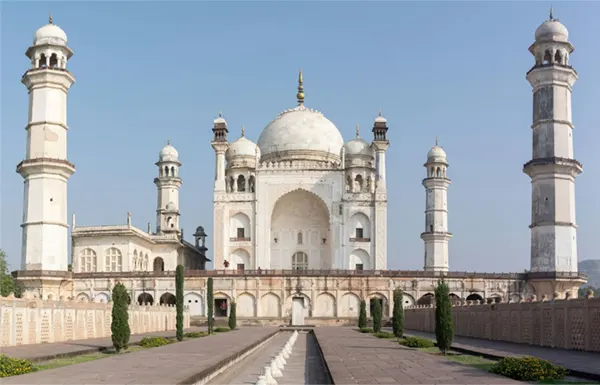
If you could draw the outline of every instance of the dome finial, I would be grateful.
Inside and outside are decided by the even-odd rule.
[[[241,137],[244,137],[245,135],[245,127],[246,126],[242,125],[241,132]]]
[[[382,110],[383,109],[379,108],[378,116],[380,116],[381,118],[382,114]]]
[[[435,142],[435,146],[438,146],[439,140],[438,136],[436,136]]]
[[[167,146],[168,145],[172,144],[170,142],[170,138],[168,138],[167,142]]]
[[[53,21],[52,12],[50,12],[49,17],[49,24],[53,24]]]
[[[549,20],[554,20],[553,15],[553,8],[551,4],[549,15]]]
[[[298,86],[297,101],[299,106],[301,106],[304,104],[303,79],[303,75],[301,67],[300,69],[298,79]]]
[[[356,138],[359,138],[360,132],[360,128],[358,123],[356,126]]]
[[[221,118],[222,118],[222,111],[220,110],[218,114],[218,117]]]

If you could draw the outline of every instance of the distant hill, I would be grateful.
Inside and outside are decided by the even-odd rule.
[[[588,282],[583,286],[591,286],[596,288],[600,288],[600,259],[590,259],[588,260],[580,261],[578,265],[578,270],[581,272],[585,272],[588,276]]]

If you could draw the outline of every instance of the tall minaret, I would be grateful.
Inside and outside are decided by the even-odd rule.
[[[225,153],[229,146],[227,139],[227,134],[228,132],[226,120],[222,117],[222,113],[219,111],[218,117],[214,120],[212,132],[215,134],[211,143],[216,155],[215,177],[214,192],[226,192],[226,183],[225,170],[226,166],[225,157]]]
[[[388,126],[387,125],[387,119],[383,117],[380,109],[378,116],[375,118],[372,131],[373,135],[372,147],[375,152],[376,174],[376,183],[374,199],[375,210],[374,221],[374,232],[375,260],[373,265],[373,269],[382,270],[387,269],[387,197],[386,174],[386,167],[385,155],[390,143],[387,137]]]
[[[377,191],[386,192],[386,168],[385,155],[390,143],[387,137],[387,133],[388,129],[387,124],[387,120],[382,116],[381,109],[375,120],[374,125],[372,130],[374,138],[372,144],[376,155],[375,157],[377,173]]]
[[[568,40],[568,31],[564,25],[554,18],[551,9],[549,18],[536,29],[534,42],[529,49],[535,59],[535,64],[526,76],[533,89],[533,123],[531,127],[533,136],[532,160],[525,164],[523,170],[532,180],[531,260],[530,258],[532,276],[538,276],[542,273],[576,273],[578,268],[575,208],[575,177],[583,171],[581,164],[574,159],[573,142],[573,125],[571,121],[571,99],[572,87],[577,79],[577,73],[569,64],[569,58],[574,48]],[[550,295],[557,291],[567,291],[563,283],[559,284],[563,288],[553,287],[555,283],[548,282],[544,290],[537,286],[538,296],[541,290]]]
[[[448,219],[447,196],[448,188],[451,182],[446,173],[449,166],[447,160],[446,152],[439,146],[436,138],[436,145],[427,153],[427,161],[424,165],[427,170],[427,176],[422,183],[426,190],[426,210],[425,231],[421,235],[425,245],[424,270],[428,271],[447,272],[449,268],[448,247],[448,242],[451,238],[452,234],[448,232]]]
[[[163,233],[179,233],[179,219],[180,215],[179,208],[179,190],[182,184],[182,180],[179,176],[179,168],[181,165],[178,158],[178,151],[171,145],[169,141],[165,147],[159,152],[159,159],[156,165],[158,168],[158,177],[153,180],[156,185],[158,190],[157,215],[156,232],[160,234]]]
[[[67,61],[74,54],[67,45],[67,37],[64,31],[54,24],[50,15],[49,23],[36,31],[32,46],[27,49],[26,56],[30,59],[31,67],[22,77],[22,83],[27,87],[29,94],[29,120],[27,126],[27,141],[25,159],[17,165],[16,171],[24,178],[24,196],[22,234],[22,270],[42,270],[67,271],[68,265],[67,181],[75,171],[75,166],[67,160],[67,92],[76,80],[67,68]]]

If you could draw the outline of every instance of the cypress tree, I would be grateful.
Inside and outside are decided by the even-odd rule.
[[[448,285],[443,278],[438,281],[438,284],[435,289],[435,299],[436,303],[435,316],[435,330],[437,345],[440,351],[445,355],[450,349],[453,339],[454,329],[452,317],[452,307],[450,299],[450,293]]]
[[[183,314],[184,306],[183,302],[184,280],[184,265],[178,265],[176,269],[176,337],[178,341],[183,341]]]
[[[208,332],[210,335],[213,331],[213,308],[214,304],[213,293],[213,280],[212,278],[208,278],[207,283],[207,306],[208,328]]]
[[[377,298],[373,298],[372,300],[374,301],[373,312],[372,316],[373,320],[373,331],[376,333],[380,332],[381,328],[382,308],[381,304],[381,300]]]
[[[111,328],[113,345],[117,353],[128,348],[128,344],[130,337],[130,328],[128,322],[128,310],[129,296],[125,287],[122,283],[118,282],[114,287],[112,291],[112,300],[113,304],[112,311],[112,317]]]
[[[230,307],[230,312],[228,325],[231,330],[235,330],[236,328],[237,321],[236,318],[236,303],[233,301],[232,300]]]
[[[404,326],[404,321],[403,298],[403,294],[402,290],[398,288],[394,292],[394,297],[393,320],[393,330],[394,334],[397,338],[401,338],[403,336]]]
[[[367,321],[366,306],[366,302],[365,300],[361,300],[360,305],[360,310],[358,322],[358,327],[361,328],[366,328],[367,326]]]

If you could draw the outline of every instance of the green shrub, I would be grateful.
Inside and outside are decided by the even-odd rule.
[[[407,347],[414,348],[431,348],[435,346],[434,342],[432,340],[424,338],[416,337],[405,337],[399,341],[400,344]]]
[[[221,333],[230,331],[231,329],[227,327],[217,327],[213,329],[213,332],[217,333]]]
[[[435,330],[437,346],[444,356],[448,350],[449,351],[452,344],[454,333],[454,327],[452,317],[452,306],[451,304],[449,287],[442,277],[439,281],[435,289],[435,299],[436,303],[435,316]]]
[[[378,338],[395,338],[395,337],[394,333],[392,333],[384,331],[380,331],[380,332],[373,333],[374,336]]]
[[[179,264],[176,268],[176,337],[179,342],[183,340],[183,306],[184,274],[184,266]]]
[[[237,323],[236,314],[236,303],[232,301],[230,307],[230,314],[229,316],[228,325],[231,330],[235,330],[236,328]]]
[[[29,373],[35,371],[35,367],[30,361],[21,359],[12,358],[2,354],[0,357],[0,378],[8,377],[18,375]]]
[[[129,296],[125,287],[122,283],[118,282],[114,287],[112,293],[112,300],[113,304],[112,311],[112,316],[111,329],[113,346],[117,352],[128,348],[131,331],[128,322],[128,312]]]
[[[530,382],[548,380],[562,380],[566,374],[566,370],[562,367],[545,360],[534,357],[506,357],[494,364],[490,372],[511,378],[520,381],[525,381]]]
[[[393,322],[392,324],[393,330],[394,335],[399,338],[403,336],[404,326],[404,320],[403,297],[403,293],[401,289],[396,289],[394,292]]]
[[[213,309],[214,305],[213,290],[213,280],[212,278],[208,278],[207,283],[207,309],[208,333],[212,335],[214,323],[213,322],[213,316],[214,314]]]
[[[144,337],[140,342],[140,346],[148,348],[153,347],[157,347],[166,345],[170,343],[165,337]]]
[[[372,299],[374,303],[372,314],[373,322],[373,329],[375,333],[379,332],[381,329],[381,324],[382,312],[381,301],[382,300],[374,298],[376,299]]]
[[[358,322],[358,327],[361,329],[366,328],[367,324],[366,306],[366,302],[365,300],[361,300],[360,305],[360,310]]]
[[[206,332],[186,332],[188,333],[184,333],[184,337],[187,338],[199,338],[204,337],[208,335]]]
[[[362,327],[363,328],[359,328],[358,331],[362,333],[373,333],[373,329],[372,328]]]

